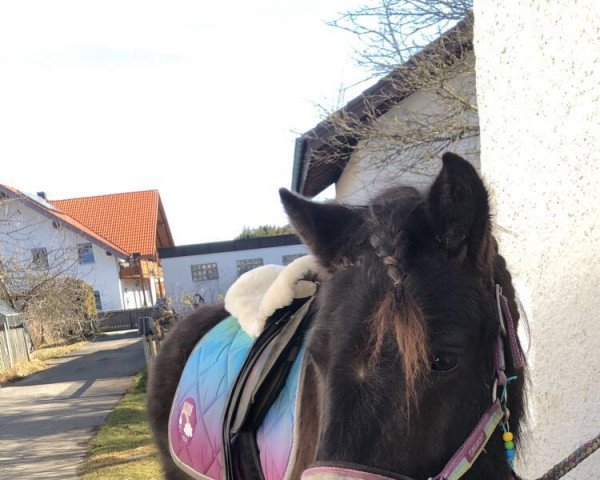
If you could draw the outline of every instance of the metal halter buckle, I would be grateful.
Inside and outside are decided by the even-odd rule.
[[[507,331],[502,311],[500,297],[502,294],[502,289],[500,285],[496,283],[496,303],[500,327],[503,335],[505,338],[507,335]]]
[[[494,380],[492,387],[492,403],[495,403],[498,397],[497,394],[498,386],[498,379],[497,376]]]

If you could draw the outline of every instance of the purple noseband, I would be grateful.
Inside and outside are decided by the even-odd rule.
[[[387,472],[379,471],[375,469],[369,469],[370,471],[365,470],[364,467],[347,463],[340,463],[333,465],[323,464],[313,466],[302,473],[302,480],[415,480],[411,478],[403,475],[397,475]]]

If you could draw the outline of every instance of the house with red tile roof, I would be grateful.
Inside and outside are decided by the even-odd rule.
[[[93,287],[99,310],[130,309],[153,305],[157,299],[165,295],[164,280],[158,252],[159,248],[175,246],[159,193],[154,190],[49,201],[43,193],[27,194],[9,186],[0,184],[0,201],[2,205],[2,217],[10,221],[0,222],[0,234],[4,228],[9,232],[22,232],[14,240],[0,245],[0,254],[3,258],[18,257],[31,260],[31,268],[47,268],[84,280]]]
[[[165,295],[163,274],[158,255],[158,248],[173,247],[174,242],[158,190],[132,192],[57,200],[51,200],[52,204],[74,219],[115,244],[128,253],[128,258],[120,265],[120,279],[123,292],[124,308],[135,308],[154,304],[156,299]]]

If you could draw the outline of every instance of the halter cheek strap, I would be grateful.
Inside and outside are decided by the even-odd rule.
[[[467,439],[452,457],[441,472],[437,476],[429,480],[456,480],[463,476],[472,466],[488,442],[500,422],[504,416],[504,412],[499,399],[497,399],[485,413]]]
[[[524,365],[524,360],[519,346],[513,319],[508,306],[508,302],[500,286],[496,284],[496,301],[499,324],[498,335],[494,351],[494,380],[492,390],[492,404],[463,444],[452,457],[441,472],[429,480],[457,480],[469,470],[488,442],[498,425],[502,423],[504,434],[504,439],[510,437],[510,441],[505,442],[506,453],[508,462],[511,467],[514,457],[514,446],[508,424],[510,413],[507,407],[507,384],[516,377],[507,378],[506,374],[505,343],[507,339],[514,369],[521,369]],[[497,396],[500,388],[501,395]]]
[[[524,360],[519,347],[514,323],[509,309],[507,300],[502,293],[501,287],[496,285],[496,301],[499,321],[498,336],[494,351],[494,378],[492,390],[492,403],[460,448],[454,454],[439,474],[428,480],[459,480],[472,466],[487,444],[499,424],[503,427],[508,462],[511,467],[514,456],[514,446],[508,426],[510,414],[506,404],[507,400],[506,385],[516,377],[507,378],[505,371],[506,367],[505,356],[505,340],[507,340],[513,363],[514,368],[518,369],[524,367]],[[400,479],[411,480],[405,476],[393,476],[387,473],[372,473],[360,466],[348,465],[343,466],[320,464],[305,471],[302,476],[302,480],[387,480]],[[501,395],[497,396],[500,389]],[[506,440],[510,435],[510,441]]]

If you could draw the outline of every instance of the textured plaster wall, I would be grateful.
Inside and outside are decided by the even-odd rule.
[[[475,45],[478,100],[481,126],[481,169],[493,193],[500,244],[513,273],[518,277],[522,294],[529,298],[531,384],[530,401],[532,415],[528,442],[518,469],[526,478],[539,475],[587,439],[600,432],[600,3],[596,0],[570,0],[506,2],[475,0]],[[596,454],[565,479],[600,479],[600,454]]]

